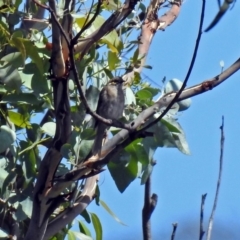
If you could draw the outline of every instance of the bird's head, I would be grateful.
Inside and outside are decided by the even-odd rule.
[[[121,77],[116,77],[112,79],[108,82],[108,85],[112,85],[112,86],[116,85],[120,85],[125,82]]]

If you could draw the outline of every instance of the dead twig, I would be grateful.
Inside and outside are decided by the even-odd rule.
[[[172,224],[173,228],[171,238],[171,240],[174,240],[177,228],[178,224],[179,223],[174,223]]]
[[[217,185],[214,202],[211,214],[209,221],[208,229],[207,234],[207,235],[206,239],[209,240],[211,239],[211,235],[213,226],[214,216],[216,210],[218,198],[220,188],[222,172],[223,161],[224,143],[225,139],[224,132],[224,117],[222,117],[222,124],[220,128],[221,132],[220,149],[220,154],[219,169],[219,173]]]
[[[203,231],[203,227],[204,211],[204,205],[207,194],[203,194],[202,196],[201,203],[200,218],[200,227],[199,240],[202,240],[205,233],[204,229]]]
[[[143,238],[145,240],[151,240],[151,224],[150,219],[153,212],[157,204],[158,197],[154,192],[150,198],[151,192],[151,176],[150,174],[145,184],[144,201],[144,206],[142,212],[142,220]]]

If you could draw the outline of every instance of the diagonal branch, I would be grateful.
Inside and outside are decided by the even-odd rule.
[[[101,154],[100,159],[96,157],[92,157],[84,164],[86,165],[90,164],[92,167],[97,168],[103,166],[109,162],[115,155],[125,147],[132,141],[142,135],[138,132],[132,132],[131,134],[126,130],[124,129],[112,137],[110,141],[103,145]],[[182,92],[177,101],[180,101],[203,93],[213,89],[223,82],[240,69],[240,57],[238,60],[222,73],[214,77],[199,84],[186,89]],[[134,121],[130,123],[132,129],[137,129],[152,116],[161,109],[167,106],[173,100],[177,93],[173,92],[165,95],[161,98],[154,104],[150,107],[141,112],[138,116]]]

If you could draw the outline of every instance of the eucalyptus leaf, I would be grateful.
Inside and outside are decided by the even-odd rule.
[[[12,111],[8,111],[8,116],[11,121],[12,122],[17,126],[21,128],[24,128],[31,127],[31,125],[28,119],[28,117],[26,117],[23,115],[17,112]]]
[[[153,166],[151,162],[150,164],[146,165],[148,166],[146,167],[145,168],[142,175],[141,180],[141,185],[145,184],[151,174],[153,170]]]
[[[56,127],[56,123],[54,122],[48,122],[46,123],[41,127],[43,131],[49,135],[49,136],[53,136],[55,135]]]
[[[102,228],[101,223],[99,219],[96,214],[92,213],[90,213],[92,221],[96,235],[96,239],[95,237],[96,240],[100,240],[104,239],[102,237]]]
[[[74,234],[71,230],[68,230],[67,235],[68,236],[68,240],[76,240],[76,238]]]
[[[108,206],[103,200],[100,200],[100,203],[103,208],[114,218],[114,220],[121,224],[125,226],[128,226],[122,222],[112,211]]]
[[[92,240],[91,236],[91,232],[90,231],[86,226],[83,221],[79,221],[78,224],[79,222],[79,231],[87,236],[89,236]]]
[[[108,164],[108,168],[112,177],[114,180],[117,187],[120,192],[124,192],[125,190],[133,180],[135,180],[139,173],[139,167],[138,163],[135,159],[131,159],[127,164],[122,162],[123,163],[118,163],[118,164],[111,162]]]
[[[92,240],[94,239],[89,236],[85,235],[85,234],[80,232],[72,231],[72,232],[77,239],[82,240]]]
[[[7,126],[6,125],[2,125],[0,128],[0,153],[4,152],[7,148],[8,148],[15,142],[16,138],[16,133],[11,129]]]

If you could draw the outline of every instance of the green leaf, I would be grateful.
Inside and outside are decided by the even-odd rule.
[[[144,148],[146,153],[147,153],[149,161],[148,163],[150,163],[152,160],[155,152],[158,147],[158,146],[157,142],[156,142],[154,137],[147,137],[143,139],[142,140],[142,144]]]
[[[168,82],[167,83],[164,89],[165,94],[166,93],[177,92],[181,87],[183,83],[179,80],[175,78],[173,79],[172,79]],[[179,105],[179,111],[183,111],[187,109],[191,106],[191,98],[190,98],[183,100],[176,103]]]
[[[36,47],[32,41],[25,39],[21,39],[23,44],[24,44],[26,51],[27,55],[31,58],[38,68],[40,72],[41,75],[40,76],[44,74],[45,70],[44,72],[44,67],[42,58],[39,56],[39,52],[37,47]]]
[[[23,43],[22,38],[18,37],[12,36],[10,42],[10,44],[17,48],[20,52],[22,56],[22,57],[25,61],[26,57],[26,49]]]
[[[35,150],[31,148],[32,146],[32,142],[30,141],[28,142],[24,141],[20,141],[21,150],[22,149],[29,149],[28,151],[24,151],[20,156],[20,160],[25,163],[26,171],[26,177],[29,179],[35,176],[36,176],[36,170],[37,156]]]
[[[167,118],[163,119],[165,118],[161,119],[161,123],[162,123],[167,127],[170,132],[181,133],[181,130],[177,128],[176,123],[176,121],[172,119],[170,123],[170,118]],[[176,124],[173,124],[173,120],[175,123]]]
[[[98,206],[101,204],[99,204],[100,200],[100,190],[98,185],[96,186],[95,195],[95,201]]]
[[[132,58],[133,63],[137,63],[138,58],[139,54],[139,48],[137,48],[134,53],[133,57]]]
[[[36,105],[41,103],[42,102],[38,100],[34,94],[30,93],[20,93],[18,94],[14,93],[11,93],[4,95],[2,99],[2,102],[11,103],[16,103],[20,104],[24,103],[25,104]]]
[[[89,214],[86,209],[83,211],[82,212],[80,215],[84,218],[87,223],[91,223],[91,219]]]
[[[17,221],[22,221],[28,218],[31,218],[32,212],[32,200],[30,198],[26,198],[26,199],[20,202],[19,203],[18,208],[17,206],[17,210],[15,214],[15,215],[17,219]]]
[[[94,86],[91,86],[87,89],[86,94],[87,101],[89,105],[89,106],[92,110],[96,110],[99,96],[99,92],[100,92],[98,88]]]
[[[76,143],[75,147],[74,145],[74,150],[77,155],[78,151],[76,150],[80,149],[79,152],[79,157],[80,159],[84,159],[89,153],[92,148],[93,142],[93,140],[83,140],[80,142],[80,146],[79,147],[79,143]]]
[[[61,148],[60,152],[64,158],[71,160],[71,159],[73,155],[72,147],[69,143],[65,143],[67,144],[64,144]]]
[[[112,211],[108,206],[103,200],[100,200],[100,203],[105,210],[112,216],[115,220],[116,221],[121,224],[125,226],[128,226],[122,222]]]
[[[96,134],[95,130],[92,128],[86,128],[88,129],[83,129],[83,130],[80,135],[81,139],[86,140],[90,140],[94,139],[94,138]]]
[[[143,68],[152,69],[152,66],[148,65],[144,65]]]
[[[144,90],[146,90],[150,92],[151,92],[152,96],[153,97],[157,95],[160,91],[160,89],[151,87],[144,87]]]
[[[10,195],[14,185],[13,184],[14,180],[15,182],[16,175],[15,171],[11,171],[7,172],[3,169],[0,169],[0,182],[1,194],[2,198],[8,199]]]
[[[92,240],[94,239],[80,232],[72,231],[72,232],[77,239],[82,240]]]
[[[68,230],[67,237],[68,235],[68,240],[76,240],[76,238],[74,234],[71,230]]]
[[[107,44],[109,48],[113,50],[117,50],[119,48],[120,44],[119,38],[117,32],[114,30],[108,34],[104,36],[103,37],[99,42],[103,42],[107,43],[108,42],[110,44]],[[92,23],[90,28],[85,31],[86,35],[89,35],[100,28],[103,24],[105,21],[105,20],[102,16],[98,15],[93,23]],[[80,15],[72,14],[72,15],[75,19],[76,24],[81,28],[84,26],[86,19],[86,15]],[[89,17],[88,22],[93,16],[93,14],[89,14]],[[113,46],[117,48],[112,48]]]
[[[50,136],[54,136],[56,131],[56,123],[54,122],[48,122],[44,124],[41,128],[43,132],[44,132]]]
[[[153,169],[153,166],[150,162],[150,165],[149,163],[145,169],[144,168],[143,174],[141,178],[141,185],[145,184],[151,174]]]
[[[137,139],[126,147],[125,150],[127,152],[130,154],[131,154],[131,158],[135,159],[135,161],[138,161],[142,163],[143,164],[147,164],[148,162],[148,157],[143,145],[141,144],[141,140],[139,139]]]
[[[19,91],[22,84],[22,81],[20,76],[19,73],[14,65],[10,65],[8,64],[0,67],[0,83],[5,84],[7,88],[10,88],[10,90],[14,90]]]
[[[3,189],[3,186],[4,182],[8,175],[8,172],[5,170],[1,168],[0,169],[0,187],[1,193],[0,194],[3,195],[3,192],[4,194],[2,187]]]
[[[79,222],[79,228],[80,232],[85,234],[86,235],[91,237],[91,232],[90,231],[86,226],[83,221],[79,221],[78,224]],[[89,218],[90,220],[90,217]]]
[[[42,74],[35,63],[31,62],[31,63],[26,64],[24,69],[22,71],[18,71],[20,75],[24,86],[33,91],[33,94],[37,95],[42,94],[46,94],[50,92],[51,90],[51,81],[47,80],[47,79],[46,75]],[[47,60],[45,60],[44,64],[45,69],[47,69],[49,64]]]
[[[10,111],[8,111],[8,116],[11,121],[12,122],[17,126],[21,128],[26,128],[31,127],[31,125],[27,118],[25,117],[21,114],[16,112]]]
[[[4,64],[9,66],[11,65],[16,69],[20,67],[23,67],[24,66],[25,58],[23,58],[22,54],[19,52],[15,52],[8,54],[3,57],[0,61],[2,61],[6,63]]]
[[[146,89],[142,89],[140,90],[136,93],[136,96],[141,100],[152,99],[153,96],[151,92]]]
[[[179,150],[183,153],[187,155],[190,155],[190,150],[187,142],[185,136],[186,135],[182,132],[181,134],[174,133],[173,136],[176,144]]]
[[[96,214],[92,213],[90,213],[91,215],[92,222],[95,230],[96,236],[96,240],[102,240],[102,228],[101,223],[99,219]]]
[[[11,129],[7,126],[6,125],[2,125],[0,128],[0,153],[4,152],[7,148],[8,148],[15,142],[16,138],[16,133]]]
[[[41,125],[35,124],[37,123],[32,123],[30,128],[27,128],[26,131],[28,139],[32,142],[34,142],[39,141],[43,132],[40,126]]]
[[[115,69],[116,69],[116,67],[120,62],[120,60],[117,53],[110,51],[108,51],[108,62],[109,70],[111,71]]]
[[[3,169],[7,167],[8,162],[8,158],[4,156],[1,156],[0,154],[0,168],[4,168]],[[0,187],[1,189],[1,184]]]
[[[138,161],[133,158],[130,159],[130,155],[129,154],[125,152],[124,156],[121,157],[117,156],[115,157],[114,162],[110,162],[108,165],[108,168],[112,177],[114,180],[117,187],[120,192],[124,192],[131,182],[136,179],[136,178],[139,174],[139,166]]]

